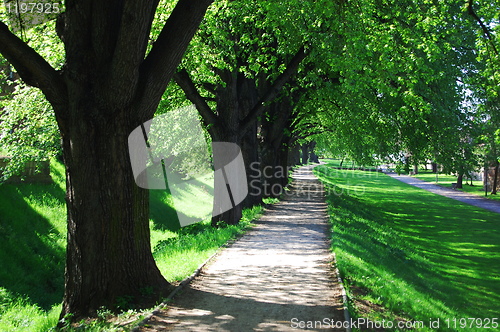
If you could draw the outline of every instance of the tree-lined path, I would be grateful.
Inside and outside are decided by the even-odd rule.
[[[487,199],[474,194],[470,194],[457,190],[447,188],[427,182],[421,180],[416,178],[405,175],[398,175],[394,173],[385,173],[388,175],[398,180],[403,182],[428,191],[450,198],[457,200],[461,202],[485,209],[493,212],[500,213],[500,202]]]
[[[324,193],[318,180],[312,174],[312,166],[299,168],[293,175],[294,181],[285,199],[267,210],[255,227],[238,241],[219,254],[191,284],[179,293],[167,309],[155,314],[140,331],[156,331],[164,329],[178,331],[297,331],[299,322],[331,320],[344,321],[341,285],[332,271],[332,256],[329,250],[328,233],[327,207],[324,201]]]

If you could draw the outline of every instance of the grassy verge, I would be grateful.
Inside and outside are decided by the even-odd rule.
[[[326,165],[315,168],[315,172],[327,187],[332,226],[332,249],[336,254],[339,271],[346,282],[354,315],[379,321],[383,319],[404,322],[421,321],[426,326],[415,328],[420,331],[430,330],[430,320],[440,319],[440,331],[460,330],[460,318],[481,318],[483,323],[488,319],[497,318],[500,311],[500,247],[499,215],[477,208],[407,185],[380,173],[356,171],[335,170]],[[470,331],[480,331],[478,319],[464,330]]]
[[[64,167],[59,163],[51,162],[51,174],[54,180],[54,184],[0,184],[0,261],[2,265],[0,272],[0,331],[22,331],[45,332],[51,330],[57,323],[61,308],[60,303],[63,294],[66,233],[66,220]],[[168,281],[175,282],[183,279],[193,273],[196,268],[229,240],[243,233],[264,208],[258,206],[244,211],[244,217],[239,225],[216,229],[212,228],[208,222],[201,222],[179,229],[175,210],[171,207],[171,199],[164,193],[151,191],[150,201],[151,205],[150,218],[153,253],[158,266]],[[117,326],[117,323],[140,319],[141,312],[129,311],[111,319],[110,313],[103,309],[100,320],[88,322],[77,330],[92,331],[121,331],[128,328]]]
[[[419,174],[414,175],[414,177],[427,182],[432,182],[436,184],[444,187],[451,188],[453,183],[457,183],[457,178],[455,175],[443,174],[438,174],[437,176],[429,170],[419,171]],[[458,190],[472,194],[485,197],[489,199],[500,200],[500,195],[492,195],[488,192],[486,197],[482,181],[467,181],[467,185],[464,178],[463,188]]]

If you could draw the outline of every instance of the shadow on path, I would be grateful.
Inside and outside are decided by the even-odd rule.
[[[256,226],[238,241],[220,253],[217,258],[208,265],[199,276],[176,297],[167,309],[155,314],[141,331],[158,331],[164,329],[171,331],[298,331],[300,322],[314,324],[309,330],[334,331],[331,327],[337,322],[343,322],[344,318],[341,287],[332,272],[332,257],[329,250],[327,205],[319,181],[312,175],[311,166],[305,166],[295,173],[293,187],[284,200],[268,209]]]

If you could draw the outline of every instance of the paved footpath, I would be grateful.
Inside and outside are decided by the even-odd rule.
[[[398,175],[395,173],[385,173],[388,175],[403,182],[428,191],[444,196],[478,207],[480,207],[500,214],[500,201],[496,201],[484,198],[480,196],[463,192],[459,190],[454,190],[449,188],[445,188],[410,176],[404,175]]]
[[[332,260],[328,240],[327,207],[324,201],[324,193],[318,180],[312,175],[311,167],[306,166],[295,172],[292,189],[283,201],[270,207],[252,230],[228,248],[223,250],[202,272],[194,281],[177,295],[167,309],[156,313],[140,331],[301,331],[300,325],[316,324],[315,328],[305,329],[312,331],[346,331],[342,329],[333,329],[335,322],[344,323],[344,316],[342,298],[342,288],[332,270]]]

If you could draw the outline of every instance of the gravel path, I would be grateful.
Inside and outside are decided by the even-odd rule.
[[[457,190],[446,188],[427,182],[421,180],[410,176],[404,175],[398,175],[394,173],[385,173],[388,175],[403,182],[428,191],[444,196],[478,207],[483,208],[500,214],[500,202],[487,199],[480,196],[467,193]]]
[[[295,171],[292,189],[283,201],[269,208],[254,228],[239,240],[219,254],[192,283],[180,292],[169,305],[167,309],[158,311],[140,331],[298,331],[310,324],[315,327],[306,330],[337,331],[331,327],[344,321],[341,285],[337,281],[337,277],[332,270],[332,257],[329,251],[327,213],[322,188],[319,182],[312,174],[311,167],[307,166]]]

